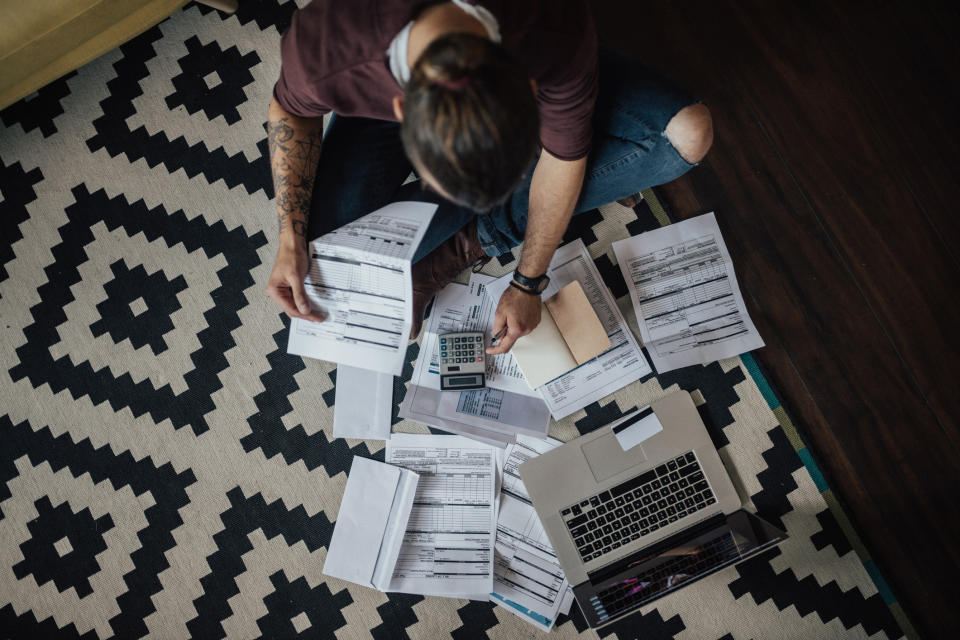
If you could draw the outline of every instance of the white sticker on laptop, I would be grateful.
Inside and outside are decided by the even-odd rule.
[[[626,417],[618,423],[611,426],[612,430],[623,450],[627,451],[663,430],[663,426],[651,408],[647,407]]]

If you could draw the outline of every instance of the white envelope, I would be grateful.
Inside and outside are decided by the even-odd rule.
[[[333,431],[334,438],[352,438],[385,440],[390,438],[393,382],[394,376],[345,365],[338,365],[336,380]]]
[[[354,457],[322,573],[326,575],[385,591],[392,577],[411,510],[419,478],[415,472],[361,457]]]

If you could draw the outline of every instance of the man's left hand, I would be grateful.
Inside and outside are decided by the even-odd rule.
[[[493,355],[504,353],[510,350],[518,338],[529,333],[535,329],[540,322],[541,316],[541,299],[539,295],[533,295],[522,292],[511,286],[505,290],[500,299],[494,319],[493,335],[497,335],[505,328],[506,332],[495,347],[487,347],[486,354]]]

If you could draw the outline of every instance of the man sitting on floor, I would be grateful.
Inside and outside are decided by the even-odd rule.
[[[427,200],[440,205],[414,258],[414,326],[411,339],[419,333],[424,311],[433,294],[464,269],[525,243],[513,282],[499,300],[493,332],[507,331],[493,353],[502,353],[539,324],[543,277],[573,214],[589,210],[676,178],[702,159],[713,141],[711,115],[692,95],[633,60],[598,47],[593,20],[585,0],[484,0],[480,3],[407,0],[335,2],[316,0],[296,13],[282,40],[282,68],[269,109],[268,134],[279,221],[279,249],[266,291],[290,317],[322,321],[310,307],[302,284],[308,269],[307,242],[396,200]],[[324,136],[321,116],[335,114]],[[421,180],[402,185],[413,169]]]

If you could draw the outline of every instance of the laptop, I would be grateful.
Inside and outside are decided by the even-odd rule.
[[[681,391],[664,397],[643,410],[635,410],[619,420],[521,464],[518,471],[588,624],[594,628],[609,624],[668,593],[785,540],[787,534],[745,510],[688,392]],[[634,445],[639,435],[652,434]]]

